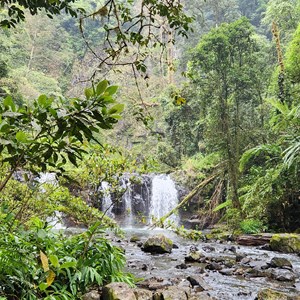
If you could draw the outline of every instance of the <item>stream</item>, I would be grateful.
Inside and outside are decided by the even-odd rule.
[[[256,298],[258,291],[262,288],[272,288],[291,295],[300,295],[300,284],[299,280],[300,268],[300,258],[295,254],[286,254],[263,250],[258,247],[250,247],[235,245],[230,242],[223,243],[217,242],[196,242],[184,239],[169,231],[161,229],[157,229],[151,230],[146,227],[137,228],[129,227],[125,229],[127,241],[119,241],[119,245],[125,249],[127,261],[127,270],[139,278],[148,279],[154,277],[163,279],[169,281],[174,278],[186,278],[191,275],[199,274],[211,288],[208,292],[211,297],[222,300],[233,300],[237,299],[252,300]],[[237,254],[244,256],[249,260],[249,266],[260,267],[271,261],[273,257],[285,258],[291,262],[296,278],[295,282],[290,282],[280,281],[264,277],[257,277],[249,274],[235,275],[226,275],[219,273],[222,271],[210,270],[204,269],[205,264],[197,263],[185,263],[185,257],[189,252],[191,247],[195,246],[209,258],[216,261],[224,258],[229,261],[235,261]],[[131,236],[138,236],[143,243],[148,237],[157,234],[163,234],[171,239],[179,248],[173,249],[171,254],[152,254],[143,252],[136,242],[129,242]],[[177,265],[185,264],[187,269],[178,269]],[[230,268],[225,269],[241,268],[234,265]],[[232,250],[236,250],[235,254]]]

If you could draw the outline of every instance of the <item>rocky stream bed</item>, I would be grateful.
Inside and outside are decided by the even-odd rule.
[[[119,300],[142,300],[151,299],[165,300],[212,299],[233,300],[238,299],[247,300],[262,299],[269,300],[279,299],[293,300],[300,299],[300,259],[299,254],[289,254],[266,250],[269,246],[242,246],[228,240],[206,241],[195,242],[181,238],[170,232],[159,229],[151,230],[143,228],[139,229],[126,229],[126,239],[119,240],[115,239],[114,243],[121,247],[125,250],[127,261],[127,270],[142,280],[137,284],[138,288],[135,292],[122,284],[118,287],[116,283],[104,288],[103,299]],[[161,251],[156,248],[146,252],[145,242],[149,237],[163,234],[172,240],[173,245],[167,245],[167,251]],[[109,293],[112,288],[111,295],[116,292],[115,296],[106,297],[105,293]],[[156,252],[167,252],[160,254]]]

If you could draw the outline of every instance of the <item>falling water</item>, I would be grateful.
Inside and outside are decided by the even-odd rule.
[[[162,217],[172,210],[178,203],[178,193],[175,186],[174,182],[169,175],[161,174],[162,175],[157,175],[153,177],[152,184],[152,193],[150,211],[150,215],[157,219]],[[169,218],[173,221],[177,223],[178,221],[178,217],[174,215]]]
[[[106,213],[106,215],[113,218],[114,216],[113,211],[112,213],[113,204],[110,192],[110,187],[108,182],[103,181],[101,184],[101,190],[103,195],[102,200],[102,211]]]

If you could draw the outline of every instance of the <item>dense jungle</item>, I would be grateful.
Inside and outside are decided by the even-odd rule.
[[[31,299],[173,300],[204,299],[300,299],[300,17],[300,0],[294,0],[61,0],[0,0],[0,300]]]

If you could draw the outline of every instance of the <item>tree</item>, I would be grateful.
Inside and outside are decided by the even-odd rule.
[[[259,39],[255,37],[252,26],[246,18],[242,18],[230,24],[224,24],[205,35],[193,52],[193,57],[190,64],[190,73],[194,78],[193,84],[198,92],[202,113],[202,123],[205,127],[204,134],[208,146],[217,151],[222,151],[228,174],[230,189],[228,197],[232,200],[233,206],[237,208],[241,207],[238,194],[239,180],[238,164],[243,148],[252,143],[254,137],[248,133],[256,133],[255,124],[259,124],[264,121],[257,112],[259,106],[262,102],[262,93],[264,89],[263,77],[267,75],[266,65],[262,60]],[[257,132],[255,137],[260,138]]]

